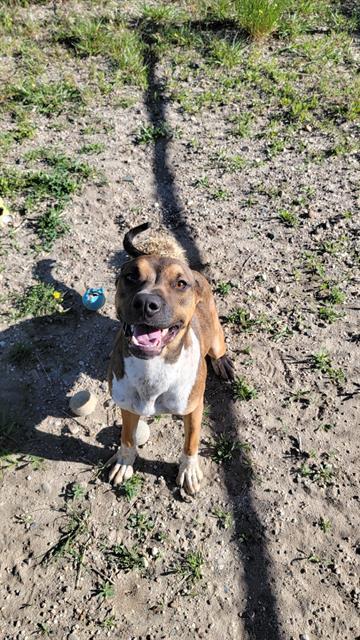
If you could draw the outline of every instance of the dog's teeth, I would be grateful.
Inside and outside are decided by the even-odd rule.
[[[168,333],[169,329],[167,328],[162,330],[162,335],[164,336]]]

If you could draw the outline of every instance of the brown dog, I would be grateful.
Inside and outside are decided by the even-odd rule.
[[[216,373],[229,381],[233,376],[232,364],[225,354],[226,346],[209,283],[201,274],[190,269],[186,262],[181,249],[174,240],[154,241],[141,249],[134,247],[133,238],[151,225],[146,223],[129,231],[124,238],[124,248],[132,259],[124,264],[117,279],[116,308],[122,327],[117,336],[111,358],[109,373],[109,386],[114,402],[121,407],[122,421],[121,446],[108,464],[113,464],[109,478],[116,485],[132,476],[136,452],[134,437],[140,416],[150,416],[165,413],[184,416],[185,440],[177,481],[188,493],[193,494],[199,490],[202,474],[198,460],[198,452],[207,369],[205,357],[209,355]]]

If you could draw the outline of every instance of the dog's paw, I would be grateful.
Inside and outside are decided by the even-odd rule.
[[[177,484],[181,487],[183,487],[188,494],[193,495],[199,491],[201,481],[203,477],[203,474],[200,468],[197,454],[189,456],[182,454],[177,479]]]
[[[217,375],[227,381],[233,381],[235,376],[234,366],[229,356],[225,355],[220,358],[216,359],[212,358],[211,360],[213,368],[216,374]]]
[[[136,456],[136,447],[126,447],[125,445],[121,445],[117,452],[111,457],[106,466],[110,466],[113,465],[109,475],[109,482],[113,482],[114,485],[118,485],[127,480],[133,475],[133,466]]]

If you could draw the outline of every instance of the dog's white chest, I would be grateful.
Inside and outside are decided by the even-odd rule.
[[[124,359],[124,376],[118,380],[113,373],[112,395],[114,402],[121,407],[139,415],[148,416],[164,413],[170,413],[182,415],[186,410],[190,394],[195,382],[199,365],[200,355],[200,346],[197,338],[191,328],[190,332],[191,344],[187,349],[183,348],[176,362],[167,364],[162,357],[158,356],[148,360],[139,359],[131,356]]]

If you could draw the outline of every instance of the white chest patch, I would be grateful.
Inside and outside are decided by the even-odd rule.
[[[165,413],[170,413],[182,415],[186,410],[190,394],[196,379],[200,358],[200,347],[199,342],[192,329],[190,329],[191,344],[187,349],[183,348],[176,362],[167,364],[160,355],[148,360],[141,359],[131,356],[124,359],[124,376],[118,380],[113,373],[112,395],[113,401],[121,407],[139,415],[150,416]]]

